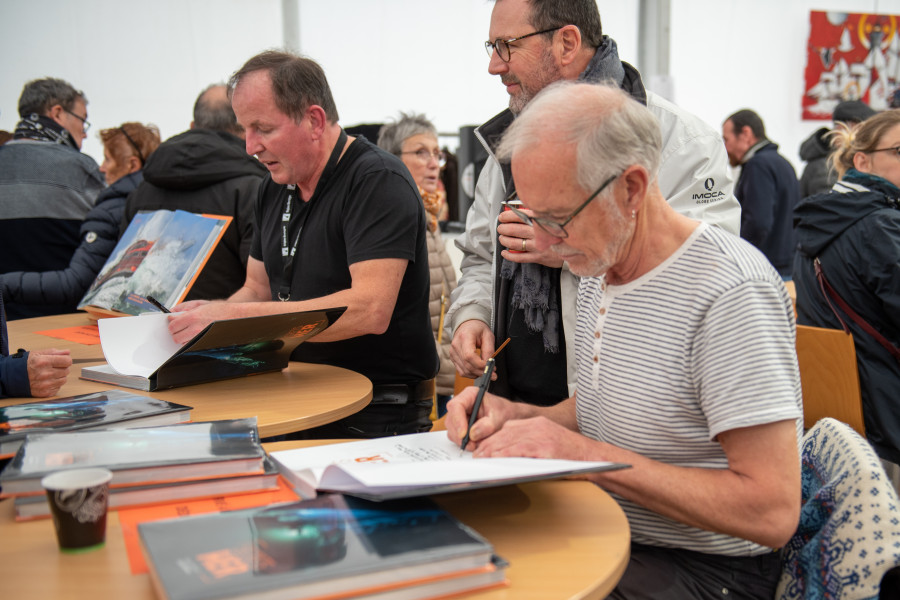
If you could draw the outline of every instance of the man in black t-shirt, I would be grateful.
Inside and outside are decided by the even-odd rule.
[[[304,437],[374,437],[427,430],[438,363],[428,312],[429,275],[425,231],[425,213],[414,182],[402,162],[363,139],[348,137],[337,123],[338,115],[323,71],[315,62],[286,53],[268,51],[249,60],[230,80],[233,109],[246,134],[246,152],[256,155],[270,173],[261,183],[255,209],[254,236],[244,286],[226,301],[185,303],[177,307],[168,327],[176,342],[185,342],[213,320],[346,306],[346,312],[328,329],[294,351],[293,359],[339,366],[357,371],[373,380],[373,401],[367,408],[336,423],[306,432]]]

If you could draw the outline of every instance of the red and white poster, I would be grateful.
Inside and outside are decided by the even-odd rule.
[[[802,118],[806,120],[829,120],[836,105],[843,100],[861,100],[877,111],[888,108],[891,96],[900,86],[900,41],[897,30],[899,16],[888,15],[823,11],[811,11],[804,94],[802,102],[803,113]]]

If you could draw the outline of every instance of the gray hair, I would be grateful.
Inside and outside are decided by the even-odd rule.
[[[400,112],[398,120],[383,125],[378,136],[377,145],[384,150],[396,155],[400,155],[403,143],[412,136],[423,134],[429,134],[437,138],[437,131],[434,125],[422,114]]]
[[[576,183],[587,192],[591,192],[607,179],[633,165],[643,166],[650,175],[651,180],[655,179],[659,165],[662,142],[658,121],[648,109],[614,86],[562,81],[553,84],[541,91],[515,120],[504,135],[496,152],[499,161],[510,161],[518,152],[548,140],[572,144],[576,147]]]
[[[26,83],[20,96],[18,105],[19,117],[24,118],[31,114],[45,115],[55,105],[60,105],[65,109],[71,111],[79,99],[87,103],[84,93],[76,89],[70,84],[63,80],[55,78],[43,78]]]
[[[227,85],[223,83],[218,83],[207,86],[198,96],[193,107],[193,121],[196,128],[227,132],[240,136],[243,134],[243,128],[238,124],[229,99],[227,95]],[[224,96],[215,99],[209,92],[221,88],[226,92]]]

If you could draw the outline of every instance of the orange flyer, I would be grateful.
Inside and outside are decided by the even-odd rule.
[[[279,489],[277,490],[225,496],[189,501],[184,501],[118,510],[117,512],[126,548],[132,574],[148,573],[148,569],[140,547],[137,527],[139,523],[210,513],[251,508],[286,502],[293,502],[301,499],[279,475],[278,481]]]
[[[51,330],[40,331],[35,333],[47,336],[74,342],[84,345],[100,345],[100,339],[97,323],[92,324]]]

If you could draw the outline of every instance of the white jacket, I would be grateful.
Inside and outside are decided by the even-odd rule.
[[[729,173],[727,157],[720,134],[696,116],[681,109],[663,98],[647,92],[647,106],[659,121],[663,140],[658,180],[661,192],[675,210],[689,217],[715,225],[736,235],[740,229],[740,206],[733,194],[733,181]],[[465,321],[475,319],[485,322],[494,330],[493,312],[497,263],[497,224],[502,201],[506,198],[506,185],[500,166],[493,153],[491,144],[483,137],[480,128],[475,132],[490,155],[477,181],[474,202],[468,213],[465,233],[456,240],[456,245],[463,253],[460,282],[451,297],[452,303],[446,317],[453,332]],[[561,305],[567,357],[567,377],[570,395],[574,393],[576,377],[574,341],[578,278],[564,267],[560,280]]]

